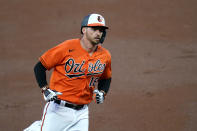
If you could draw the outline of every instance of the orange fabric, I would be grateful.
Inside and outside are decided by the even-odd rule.
[[[93,23],[91,24],[86,25],[88,26],[104,26],[104,24],[98,23]]]
[[[80,39],[71,39],[73,40],[68,40],[60,44],[44,53],[40,58],[40,60],[43,65],[47,70],[54,69],[50,80],[50,87],[53,91],[54,90],[64,93],[62,95],[58,96],[58,98],[64,100],[77,104],[87,104],[91,102],[92,100],[93,91],[99,79],[104,79],[111,78],[111,56],[108,50],[99,45],[97,49],[93,54],[92,56],[89,55],[87,51],[86,51],[82,48],[80,43]]]

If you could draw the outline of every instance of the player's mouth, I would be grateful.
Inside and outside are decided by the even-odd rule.
[[[97,37],[94,39],[100,41],[100,37]]]

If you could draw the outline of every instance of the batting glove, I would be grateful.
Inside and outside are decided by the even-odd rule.
[[[61,92],[57,92],[45,87],[42,89],[44,100],[48,102],[51,101],[56,100],[57,99],[57,95],[62,95],[62,93]]]
[[[98,104],[100,104],[104,102],[104,97],[105,99],[104,94],[104,93],[98,90],[94,90],[95,97],[97,105]]]

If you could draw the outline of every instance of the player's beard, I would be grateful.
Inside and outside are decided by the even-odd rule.
[[[94,45],[96,45],[100,43],[100,38],[95,38],[90,42]]]

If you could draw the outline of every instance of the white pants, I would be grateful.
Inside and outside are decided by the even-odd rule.
[[[24,131],[41,131],[41,127],[42,121],[40,120],[38,121],[36,121],[32,123],[29,127],[23,130]]]
[[[89,113],[88,106],[86,105],[80,110],[76,110],[66,107],[60,105],[53,102],[46,103],[43,113],[42,122],[43,123],[37,124],[35,127],[35,122],[29,127],[25,130],[23,131],[37,131],[37,129],[32,129],[31,126],[34,128],[41,128],[38,130],[43,131],[88,131],[89,123]]]

